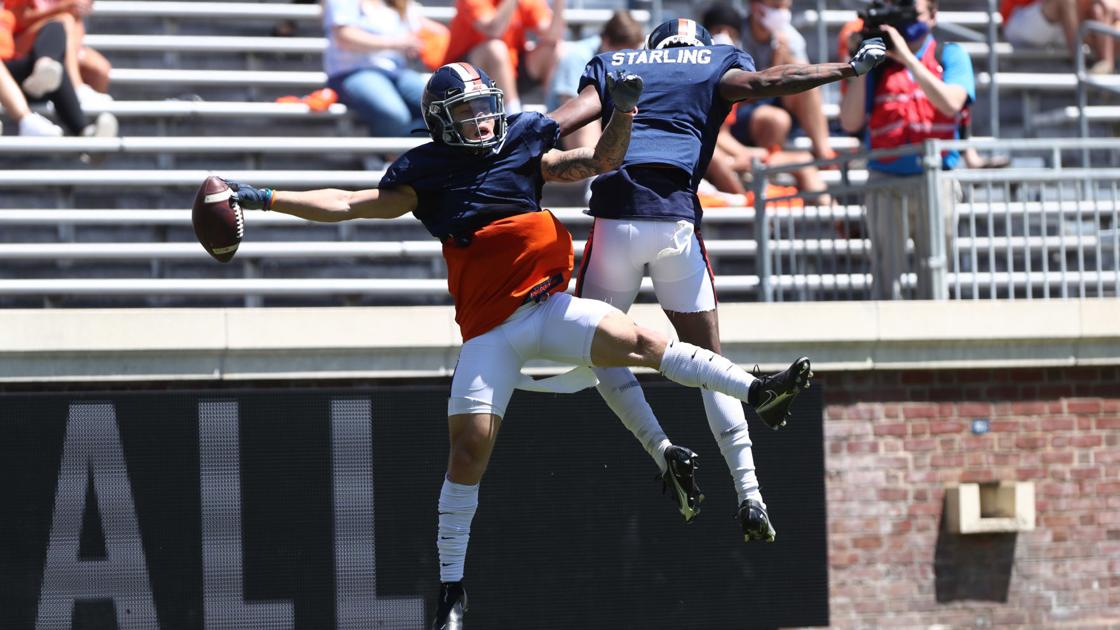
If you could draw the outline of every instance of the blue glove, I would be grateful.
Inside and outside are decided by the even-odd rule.
[[[638,75],[626,72],[622,70],[618,70],[607,75],[606,79],[608,95],[613,102],[616,109],[621,112],[628,113],[634,112],[637,103],[642,93],[644,85],[643,79]]]
[[[267,211],[271,209],[274,192],[274,190],[269,188],[257,188],[247,184],[233,180],[223,178],[233,193],[232,197],[234,201],[244,209],[264,210]]]

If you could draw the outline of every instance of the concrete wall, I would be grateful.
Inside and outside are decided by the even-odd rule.
[[[776,370],[801,353],[810,355],[826,394],[826,438],[831,618],[837,628],[1120,628],[1120,301],[1032,301],[1028,302],[740,304],[720,306],[725,353],[742,364]],[[54,383],[68,388],[84,382],[238,381],[272,379],[398,378],[451,375],[459,341],[451,311],[445,308],[114,310],[0,311],[0,388],[26,390]],[[954,535],[943,528],[944,488],[962,482],[1034,481],[1038,527],[1022,533]],[[654,307],[638,306],[634,317],[649,326],[668,331],[668,324]],[[971,429],[973,419],[988,419],[990,432],[975,436]],[[562,368],[536,363],[533,372],[553,372]]]

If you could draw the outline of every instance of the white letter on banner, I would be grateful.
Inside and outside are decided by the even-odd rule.
[[[407,598],[377,599],[376,588],[374,501],[372,472],[371,405],[369,399],[344,399],[331,401],[331,432],[333,483],[337,629],[342,630],[359,630],[377,627],[401,629],[424,627],[425,614],[423,598]]]
[[[76,403],[70,406],[55,498],[53,516],[35,626],[37,630],[70,630],[75,602],[113,599],[118,629],[150,630],[159,628],[138,522],[113,405],[108,403]],[[88,484],[91,477],[104,535],[105,559],[82,560],[79,556],[81,530]]]
[[[241,508],[241,490],[238,403],[230,401],[199,401],[199,442],[201,489],[201,530],[202,540],[204,629],[209,630],[238,630],[255,627],[276,630],[294,627],[293,604],[287,601],[249,603],[244,601]]]

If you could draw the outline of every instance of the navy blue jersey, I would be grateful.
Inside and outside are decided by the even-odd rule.
[[[541,156],[556,145],[560,129],[554,120],[538,113],[527,112],[509,116],[505,138],[501,144],[481,154],[435,142],[424,144],[409,151],[393,162],[380,181],[379,188],[390,188],[400,185],[412,186],[419,198],[414,213],[432,235],[442,240],[452,237],[468,237],[481,227],[501,218],[523,213],[540,211],[540,200],[543,181],[540,164]]]
[[[755,70],[750,55],[732,46],[719,45],[708,47],[680,47],[657,50],[627,50],[602,53],[589,62],[580,83],[580,90],[589,85],[595,86],[603,102],[604,125],[614,108],[606,89],[606,75],[619,69],[642,76],[645,86],[637,107],[630,144],[622,168],[627,173],[613,172],[601,175],[592,183],[591,215],[609,218],[639,218],[700,221],[700,208],[695,192],[711,159],[719,130],[732,105],[719,95],[719,81],[730,69]],[[656,165],[681,170],[681,175],[667,174],[664,168],[648,169],[640,165]],[[661,178],[669,179],[669,191]]]

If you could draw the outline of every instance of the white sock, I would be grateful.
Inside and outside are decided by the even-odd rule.
[[[749,389],[755,378],[726,358],[711,351],[680,341],[672,341],[667,347],[661,359],[659,370],[664,376],[678,383],[691,387],[697,387],[725,394],[744,402],[748,400]]]
[[[521,103],[519,99],[507,99],[504,104],[504,110],[507,115],[517,114],[521,112]]]
[[[635,436],[663,473],[666,469],[664,450],[671,445],[647,401],[639,383],[628,368],[596,368],[594,371],[600,382],[597,388],[606,403],[629,431]]]
[[[457,484],[445,478],[440,494],[438,505],[438,525],[437,546],[440,563],[440,582],[457,582],[463,579],[465,559],[470,535],[470,527],[478,505],[479,484],[471,485]]]
[[[759,502],[766,509],[760,491],[753,458],[752,444],[742,403],[726,395],[702,389],[702,396],[708,423],[730,472],[738,497],[739,503],[749,498]]]

